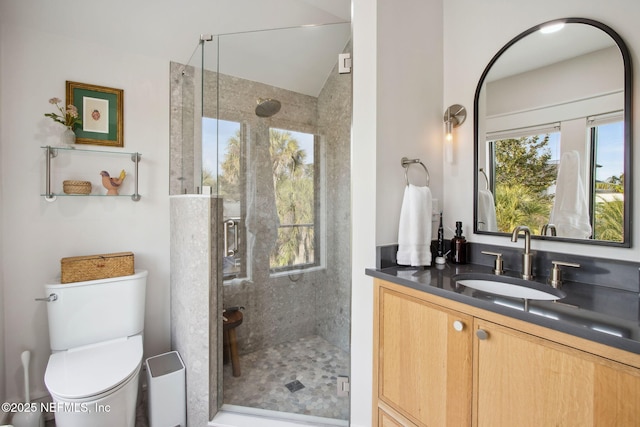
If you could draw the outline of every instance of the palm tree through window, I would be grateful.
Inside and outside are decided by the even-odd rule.
[[[279,222],[277,242],[270,259],[270,266],[273,271],[297,269],[318,265],[317,211],[318,163],[316,137],[312,134],[271,128],[270,133],[270,151],[273,164],[273,175],[277,210]]]

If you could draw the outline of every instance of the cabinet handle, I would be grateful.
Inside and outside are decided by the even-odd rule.
[[[455,320],[453,323],[453,329],[459,332],[463,331],[464,327],[464,323],[463,322],[459,320]]]
[[[482,329],[478,329],[476,332],[476,336],[481,340],[486,340],[489,336],[489,335],[486,331]]]

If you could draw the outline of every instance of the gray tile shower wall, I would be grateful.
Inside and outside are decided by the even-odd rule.
[[[318,119],[319,133],[323,136],[323,140],[326,163],[326,221],[327,267],[325,281],[316,288],[316,326],[317,334],[344,351],[349,352],[350,342],[351,260],[350,228],[351,224],[350,203],[351,199],[350,188],[350,144],[352,93],[352,83],[351,74],[339,74],[336,63],[318,98]],[[344,52],[351,52],[350,42]]]
[[[254,249],[252,257],[252,274],[251,281],[224,286],[224,306],[245,306],[244,323],[237,329],[239,352],[243,354],[255,351],[267,346],[282,343],[316,333],[337,346],[346,350],[349,342],[349,328],[350,274],[350,258],[348,252],[349,196],[334,191],[348,189],[350,111],[346,112],[342,106],[352,91],[341,90],[336,71],[330,76],[321,95],[318,99],[271,87],[269,92],[283,103],[283,109],[272,120],[282,120],[273,126],[294,127],[298,130],[321,134],[326,163],[326,196],[327,228],[327,269],[323,271],[311,271],[276,277],[271,276],[269,270],[270,250]],[[255,94],[260,92],[253,81],[243,83],[238,79],[234,79],[232,88],[221,85],[221,92],[230,91]],[[253,138],[260,138],[261,126],[257,125],[253,127]],[[258,176],[252,179],[261,180],[271,179],[271,176]],[[345,120],[349,126],[344,126]]]

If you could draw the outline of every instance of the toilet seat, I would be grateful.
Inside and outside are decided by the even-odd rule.
[[[137,335],[132,337],[114,340],[55,353],[50,356],[44,379],[46,385],[51,394],[67,400],[75,400],[91,398],[104,394],[126,382],[139,372],[143,354],[142,337]]]

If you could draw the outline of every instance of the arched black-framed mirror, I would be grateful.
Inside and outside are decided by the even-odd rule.
[[[621,37],[611,28],[600,22],[583,18],[565,18],[546,22],[528,29],[511,40],[490,60],[479,81],[474,98],[474,233],[508,236],[516,225],[528,225],[534,238],[549,240],[627,247],[631,246],[632,122],[632,68],[629,51]]]

